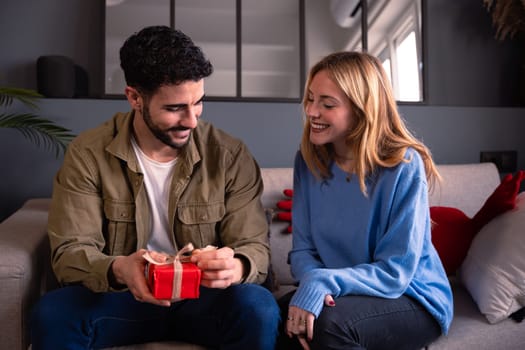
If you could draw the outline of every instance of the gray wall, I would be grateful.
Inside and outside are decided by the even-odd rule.
[[[525,108],[451,107],[414,106],[402,105],[400,109],[410,129],[430,147],[437,163],[479,163],[479,152],[485,150],[518,150],[518,168],[525,169],[525,145],[523,134],[525,127]],[[302,115],[300,105],[293,103],[244,103],[206,102],[203,117],[221,128],[242,139],[248,146],[262,167],[290,167],[299,144],[302,126]],[[50,195],[52,179],[62,159],[55,159],[54,155],[38,148],[27,141],[16,130],[0,129],[0,163],[3,169],[0,184],[0,220],[17,208],[29,197],[46,197]],[[128,111],[127,101],[91,99],[47,99],[42,101],[40,114],[71,129],[76,133],[95,126],[112,116],[116,111]]]
[[[36,89],[36,61],[39,56],[46,55],[65,55],[72,58],[79,65],[89,72],[90,78],[90,90],[96,96],[101,89],[103,81],[102,61],[103,35],[102,15],[104,0],[2,0],[0,6],[0,86],[15,86]]]
[[[427,15],[424,19],[427,30],[425,38],[426,52],[427,103],[431,105],[478,106],[525,106],[525,32],[511,40],[498,41],[494,37],[495,31],[489,14],[483,6],[483,0],[426,0]]]
[[[482,0],[429,0],[429,25],[439,29],[434,31],[428,28],[426,53],[429,67],[438,67],[434,72],[427,72],[429,80],[428,103],[417,105],[401,104],[400,110],[411,130],[430,147],[437,163],[479,163],[479,152],[486,150],[518,150],[518,167],[525,170],[525,139],[522,135],[525,128],[525,108],[496,106],[488,107],[475,99],[479,96],[487,100],[499,89],[484,81],[483,76],[502,79],[504,68],[501,63],[491,66],[498,74],[493,74],[482,57],[474,59],[468,52],[480,51],[484,44],[492,51],[493,45],[500,45],[489,38],[473,41],[465,33],[479,31],[468,26],[469,16],[463,17],[466,29],[459,24],[457,17],[440,9],[439,4],[451,12],[454,7],[451,3],[467,5],[481,4]],[[38,56],[50,54],[66,54],[90,72],[90,89],[95,92],[101,84],[101,55],[100,0],[2,0],[0,20],[0,86],[36,87],[35,61]],[[245,141],[262,167],[290,167],[301,136],[302,116],[300,103],[210,102],[206,102],[203,117]],[[0,221],[15,210],[29,197],[49,197],[53,177],[62,159],[55,159],[53,154],[40,149],[27,141],[16,130],[0,129],[0,163],[2,167],[0,186]],[[128,111],[125,100],[90,99],[45,99],[41,101],[40,114],[78,132],[95,126],[118,111]],[[331,42],[325,41],[339,33],[335,28],[329,28],[309,44],[307,55],[315,60],[319,53],[339,49],[340,37]],[[317,8],[323,0],[306,0],[310,10]],[[481,76],[480,81],[461,78],[463,76]],[[20,105],[14,105],[11,111],[25,111]],[[504,80],[513,85],[517,78],[514,76]],[[307,31],[315,32],[311,21]],[[462,94],[468,103],[460,103]],[[437,12],[438,20],[431,16]]]

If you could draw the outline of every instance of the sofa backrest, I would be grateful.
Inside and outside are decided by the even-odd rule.
[[[467,216],[471,217],[475,215],[483,205],[487,199],[501,182],[500,176],[496,166],[492,163],[476,163],[474,164],[438,165],[438,169],[442,178],[442,182],[435,187],[431,193],[429,199],[430,206],[444,206],[457,208],[463,211]]]
[[[274,219],[270,225],[269,240],[270,240],[272,269],[275,274],[276,281],[278,286],[288,285],[290,286],[294,284],[294,280],[291,275],[287,261],[287,257],[292,244],[292,238],[291,234],[285,232],[287,226],[286,222],[279,221]],[[283,189],[291,189],[293,185],[293,168],[262,168],[261,170],[264,186],[264,191],[261,199],[263,207],[268,210],[276,210],[276,203],[284,198]]]
[[[498,171],[496,167],[493,163],[475,163],[471,164],[460,164],[438,165],[438,170],[443,180],[435,186],[430,194],[429,201],[431,206],[445,206],[457,208],[463,211],[469,217],[473,216],[481,207],[485,201],[500,183],[501,179]],[[293,187],[293,168],[262,168],[261,170],[265,189],[262,198],[262,203],[265,208],[275,208],[275,204],[280,200],[285,199],[282,190]]]
[[[435,186],[429,197],[430,206],[445,206],[457,208],[463,211],[467,216],[472,217],[481,207],[485,201],[500,183],[500,176],[496,167],[493,163],[477,163],[473,164],[445,165],[438,165],[438,170],[443,180]],[[284,233],[288,223],[274,220],[270,226],[270,243],[272,255],[272,266],[279,285],[294,285],[294,280],[290,274],[287,256],[292,244],[292,234]],[[264,192],[261,200],[265,209],[277,210],[276,203],[284,198],[283,189],[293,188],[293,168],[261,168],[264,187]]]

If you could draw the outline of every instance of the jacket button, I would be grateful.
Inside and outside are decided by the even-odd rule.
[[[202,215],[201,218],[201,220],[203,220],[207,219],[207,215]]]
[[[127,213],[124,213],[124,212],[119,215],[122,217],[127,217]]]

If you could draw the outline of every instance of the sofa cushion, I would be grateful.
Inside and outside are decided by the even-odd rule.
[[[432,242],[436,249],[447,275],[453,275],[461,265],[468,251],[472,240],[477,233],[471,219],[460,210],[456,208],[438,206],[430,207],[430,214],[432,222]]]
[[[449,207],[436,206],[430,207],[430,214],[433,222],[432,233],[432,242],[436,248],[446,271],[449,275],[454,274],[461,265],[467,253],[473,239],[482,227],[499,215],[515,207],[516,198],[520,188],[521,182],[525,177],[525,171],[520,171],[515,174],[507,174],[491,195],[487,199],[479,211],[471,218],[458,209]]]
[[[272,263],[270,260],[270,265],[269,265],[267,278],[265,280],[262,285],[263,286],[273,293],[279,289],[279,284],[276,277],[274,268]],[[271,227],[273,220],[273,210],[269,208],[266,208],[265,211],[266,218],[268,223],[268,240],[270,240],[271,232]]]
[[[271,262],[279,288],[279,292],[294,284],[295,281],[291,275],[289,266],[287,262],[287,257],[292,245],[292,236],[285,232],[288,225],[286,222],[274,220],[270,226],[270,232]],[[271,209],[276,209],[276,203],[282,199],[282,188],[291,188],[293,185],[293,172],[291,168],[262,168],[261,173],[264,185],[264,191],[261,199],[263,207]]]
[[[448,335],[441,336],[438,340],[426,347],[426,350],[458,350],[473,349],[482,350],[497,349],[514,350],[523,349],[523,333],[525,324],[521,323],[517,323],[510,319],[505,320],[496,324],[490,324],[484,316],[479,312],[475,303],[458,278],[452,277],[451,282],[453,292],[454,304],[454,317]]]
[[[506,318],[511,314],[525,306],[525,191],[517,196],[516,208],[497,217],[483,227],[474,239],[460,270],[461,279],[477,304],[478,308],[485,316],[490,323],[496,323]]]

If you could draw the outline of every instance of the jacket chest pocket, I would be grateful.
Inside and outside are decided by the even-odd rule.
[[[136,250],[137,243],[135,217],[135,204],[132,202],[126,202],[104,201],[104,213],[107,220],[106,237],[106,245],[104,250],[107,254],[114,255],[127,255]]]
[[[185,205],[179,205],[177,211],[178,221],[175,232],[178,244],[181,246],[191,242],[197,247],[203,247],[207,245],[219,245],[219,238],[216,232],[217,226],[224,216],[225,212],[224,202],[218,203],[208,203]]]

